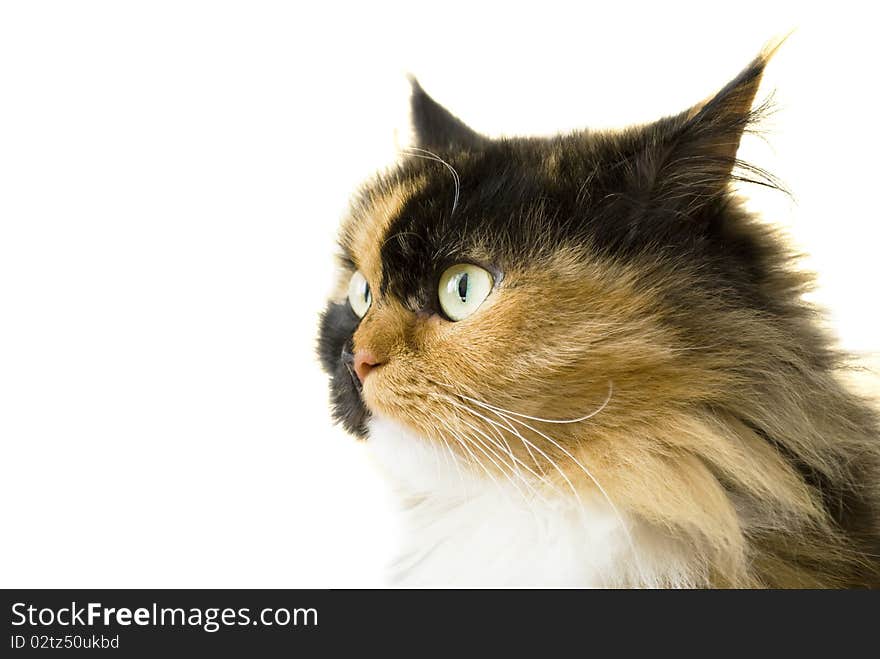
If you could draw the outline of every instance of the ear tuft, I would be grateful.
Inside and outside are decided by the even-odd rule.
[[[647,177],[655,199],[671,201],[684,212],[691,213],[708,201],[724,194],[730,180],[741,180],[781,189],[779,182],[767,172],[737,160],[737,154],[743,133],[768,111],[768,102],[753,110],[753,106],[767,62],[784,40],[784,38],[771,43],[736,76],[708,100],[675,117],[657,124],[673,127],[661,141],[662,147],[661,153],[654,152],[650,160],[654,163],[652,176]]]
[[[467,150],[476,148],[485,142],[485,138],[477,133],[439,104],[426,93],[414,76],[410,74],[408,78],[412,87],[411,102],[411,118],[416,146],[427,149],[444,151],[455,150]]]
[[[719,140],[714,155],[732,162],[734,161],[742,134],[746,129],[761,113],[763,108],[756,111],[751,111],[767,64],[791,33],[784,36],[768,42],[757,57],[734,78],[718,92],[706,101],[692,108],[687,115],[687,122],[684,129],[699,132],[712,130],[726,134],[727,141]]]

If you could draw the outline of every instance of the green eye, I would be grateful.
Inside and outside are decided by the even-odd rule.
[[[350,280],[348,288],[348,300],[351,307],[355,314],[361,318],[365,315],[369,308],[372,300],[369,286],[365,278],[359,271],[355,271]]]
[[[491,292],[494,282],[491,274],[483,268],[470,264],[458,264],[447,269],[440,278],[438,294],[440,306],[450,320],[459,321],[473,314]]]

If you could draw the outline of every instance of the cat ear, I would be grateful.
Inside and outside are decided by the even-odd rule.
[[[738,161],[736,156],[743,133],[759,118],[763,108],[752,109],[766,64],[781,42],[765,50],[714,96],[677,116],[660,122],[650,129],[648,154],[644,162],[650,175],[641,179],[650,183],[653,198],[689,213],[699,209],[705,203],[725,194],[731,180],[742,180],[779,188],[775,180],[763,170]]]
[[[411,104],[411,119],[415,142],[415,146],[430,150],[467,150],[477,148],[485,142],[486,138],[478,134],[429,96],[422,88],[414,76],[408,76],[412,87]]]

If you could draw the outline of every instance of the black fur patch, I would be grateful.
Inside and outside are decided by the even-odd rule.
[[[477,245],[488,250],[497,271],[533,259],[542,246],[588,245],[611,258],[627,259],[648,253],[670,262],[694,264],[707,274],[705,285],[740,297],[735,301],[769,310],[774,303],[761,297],[759,284],[765,273],[765,260],[756,240],[739,228],[740,213],[729,211],[729,183],[733,178],[778,188],[778,183],[766,172],[736,160],[736,148],[743,133],[763,110],[751,111],[751,104],[766,61],[758,57],[699,110],[684,112],[649,125],[616,133],[579,132],[547,138],[488,139],[480,136],[435,101],[413,80],[412,106],[413,124],[420,148],[429,148],[456,170],[461,188],[441,163],[425,158],[426,150],[406,160],[394,179],[425,178],[430,183],[409,200],[389,230],[381,254],[384,276],[381,287],[422,310],[435,311],[437,278],[450,263],[474,260]]]
[[[440,155],[458,171],[461,180],[458,204],[453,214],[454,182],[439,163],[419,160],[403,164],[410,176],[433,172],[429,184],[408,200],[388,232],[381,254],[383,269],[382,294],[390,292],[402,300],[412,299],[420,309],[434,311],[438,276],[451,264],[474,260],[487,247],[495,269],[502,271],[539,257],[544,246],[589,245],[605,256],[627,260],[648,253],[673,261],[697,264],[708,273],[704,284],[726,291],[739,291],[745,300],[763,306],[758,287],[763,275],[762,253],[748,233],[736,231],[727,214],[728,202],[722,185],[717,196],[705,200],[685,218],[676,209],[656,203],[639,189],[639,165],[622,158],[622,152],[637,153],[650,147],[645,135],[626,137],[611,143],[602,138],[583,135],[564,138],[503,140],[487,143],[481,151],[468,154],[444,153]],[[544,164],[552,160],[556,163],[552,174]]]
[[[361,437],[367,435],[366,423],[370,415],[363,403],[360,392],[360,384],[355,375],[352,366],[351,343],[353,334],[360,321],[348,304],[330,302],[321,317],[318,348],[319,355],[323,368],[331,377],[330,387],[333,417],[350,432]]]

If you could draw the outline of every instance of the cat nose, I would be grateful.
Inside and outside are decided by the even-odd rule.
[[[381,364],[380,360],[369,350],[360,349],[355,352],[354,359],[354,369],[357,376],[362,383],[371,370]]]

